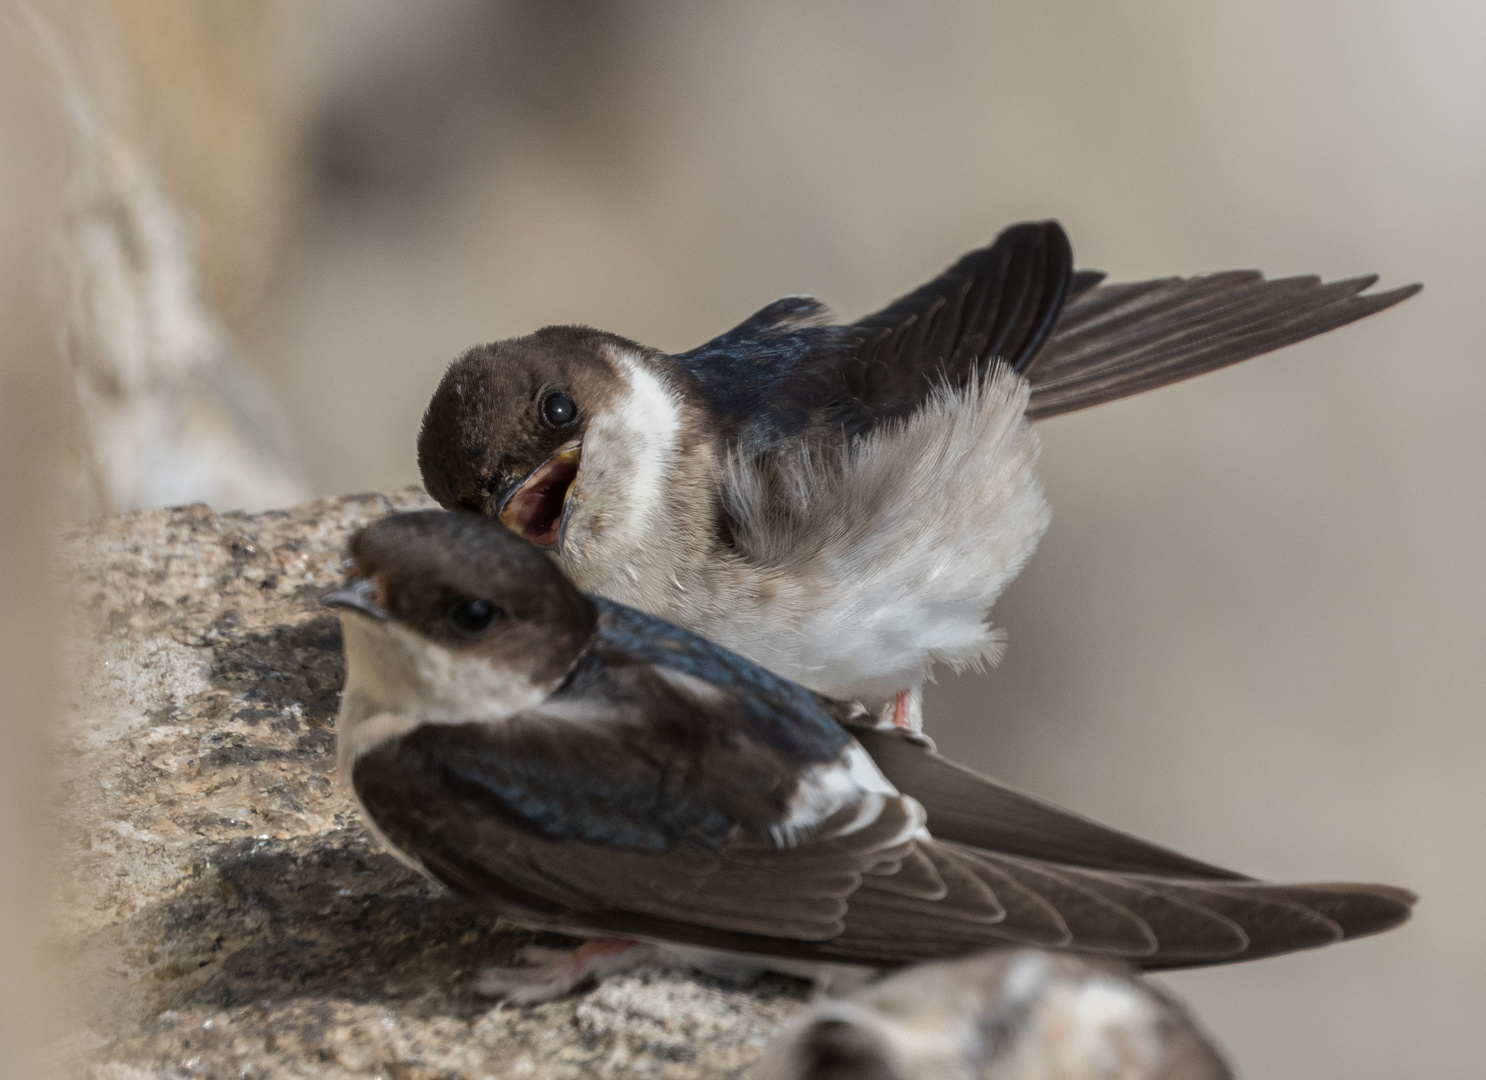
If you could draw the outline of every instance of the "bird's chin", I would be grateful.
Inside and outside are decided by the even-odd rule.
[[[546,549],[559,549],[565,528],[570,502],[568,497],[577,478],[580,462],[581,446],[573,446],[560,451],[537,467],[507,498],[498,515],[500,522],[530,542]]]

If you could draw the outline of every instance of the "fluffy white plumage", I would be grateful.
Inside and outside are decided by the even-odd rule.
[[[988,622],[991,605],[1032,555],[1051,518],[1035,469],[1040,443],[1024,416],[1029,389],[1022,378],[1004,368],[964,392],[937,390],[914,416],[859,439],[835,458],[801,453],[767,468],[734,455],[726,464],[724,496],[733,519],[738,558],[728,564],[728,588],[684,593],[682,621],[704,635],[819,691],[870,702],[920,685],[934,661],[960,668],[996,660],[1005,636]]]
[[[569,498],[575,504],[558,562],[580,588],[667,618],[816,691],[879,708],[903,691],[917,691],[936,661],[957,668],[996,661],[1005,636],[988,622],[992,604],[1030,558],[1050,519],[1035,468],[1040,442],[1024,415],[1030,391],[1024,378],[999,365],[985,381],[934,391],[912,415],[839,446],[813,446],[751,459],[705,439],[681,438],[684,403],[634,357],[615,358],[625,390],[617,407],[595,421],[583,439],[581,467]],[[720,544],[699,504],[720,497],[732,526],[732,544]]]

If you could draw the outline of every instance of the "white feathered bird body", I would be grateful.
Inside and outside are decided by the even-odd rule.
[[[710,465],[732,530],[731,544],[672,546],[659,534],[647,552],[674,560],[664,597],[643,586],[655,575],[613,575],[602,582],[578,582],[615,600],[652,610],[817,691],[875,706],[919,687],[936,661],[958,668],[996,661],[1006,638],[988,619],[994,600],[1029,560],[1051,517],[1035,469],[1040,441],[1025,418],[1027,381],[1002,366],[962,390],[940,389],[909,419],[888,423],[835,449],[806,446],[781,455],[746,457],[734,449]],[[671,482],[668,490],[696,493],[699,484]]]

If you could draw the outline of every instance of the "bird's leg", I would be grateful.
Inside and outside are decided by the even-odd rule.
[[[865,715],[872,718],[871,726],[881,729],[896,729],[912,735],[920,735],[922,727],[922,691],[920,686],[898,691],[895,696],[869,710],[864,710]]]
[[[641,942],[619,939],[600,939],[590,941],[571,951],[547,949],[533,946],[522,951],[521,959],[528,961],[529,967],[489,967],[482,972],[476,984],[477,991],[485,996],[498,997],[518,1005],[540,1004],[566,995],[586,984],[651,962],[658,958],[657,947]]]
[[[894,726],[914,734],[922,731],[922,689],[918,687],[899,691],[894,702],[892,720]]]

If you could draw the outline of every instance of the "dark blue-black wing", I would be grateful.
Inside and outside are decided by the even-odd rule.
[[[913,800],[855,787],[845,761],[821,763],[835,776],[821,796],[795,797],[819,770],[776,745],[750,737],[750,722],[734,708],[733,694],[684,673],[635,662],[597,676],[592,672],[535,709],[500,722],[420,725],[360,755],[353,768],[353,783],[364,809],[392,845],[456,892],[494,904],[507,914],[567,927],[757,950],[760,942],[815,942],[841,934],[849,897],[861,888],[865,875],[901,873],[925,817]],[[919,895],[939,888],[929,869],[914,879]],[[841,732],[836,738],[843,751],[855,745]]]
[[[1313,275],[1272,280],[1253,270],[1105,285],[1099,271],[1073,271],[1069,239],[1056,221],[1013,225],[988,246],[971,252],[926,285],[852,324],[831,325],[824,305],[808,297],[790,297],[768,306],[733,330],[677,358],[714,410],[726,436],[746,450],[765,450],[808,435],[855,434],[914,412],[936,385],[962,386],[999,360],[1025,375],[1031,386],[1028,418],[1041,419],[1157,388],[1282,348],[1384,310],[1420,291],[1417,284],[1369,294],[1375,274],[1328,283]]]
[[[809,297],[790,297],[770,305],[726,334],[676,358],[681,369],[691,375],[730,438],[747,449],[762,450],[808,435],[861,433],[882,422],[909,416],[938,385],[964,386],[998,361],[1022,371],[1047,339],[1075,282],[1069,238],[1057,221],[1013,225],[988,246],[969,253],[936,278],[883,309],[848,325],[828,325],[825,307]]]
[[[1406,919],[1413,897],[1402,890],[1366,885],[1276,885],[1226,877],[1190,863],[1170,873],[1132,872],[1059,861],[1064,844],[1051,844],[1052,860],[924,835],[924,811],[914,800],[862,789],[833,808],[825,804],[861,771],[848,764],[800,805],[823,810],[818,826],[798,838],[762,825],[780,820],[792,774],[753,752],[740,753],[686,720],[710,697],[704,690],[679,709],[652,686],[646,735],[627,721],[621,695],[610,703],[588,698],[495,724],[425,724],[360,756],[352,774],[361,803],[388,841],[449,887],[521,921],[584,932],[667,940],[746,952],[885,965],[957,955],[996,945],[1027,944],[1123,957],[1142,967],[1176,967],[1236,960],[1313,947],[1389,928]],[[941,814],[945,826],[988,836],[976,812],[964,823]],[[1111,860],[1127,865],[1128,843]]]
[[[994,361],[1021,372],[1033,362],[1054,328],[1073,284],[1073,252],[1065,231],[1056,221],[1012,225],[987,247],[970,252],[942,274],[887,307],[852,324],[862,338],[842,367],[843,381],[854,400],[870,403],[871,419],[908,415],[939,383],[957,387],[985,374]]]
[[[1189,278],[1173,277],[1134,283],[1099,284],[1097,277],[1080,280],[1045,345],[1024,371],[1032,387],[1027,416],[1036,420],[1121,398],[1228,366],[1335,329],[1396,304],[1421,290],[1417,283],[1374,294],[1365,293],[1377,280],[1376,274],[1327,283],[1312,275],[1268,281],[1258,270],[1224,272]]]

